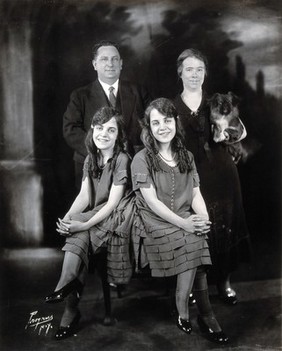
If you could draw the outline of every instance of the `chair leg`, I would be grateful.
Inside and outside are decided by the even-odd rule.
[[[176,277],[174,276],[172,277],[170,277],[166,278],[166,285],[165,283],[166,288],[165,295],[169,297],[170,305],[170,314],[172,317],[176,317],[178,315],[175,298],[176,281]]]
[[[97,260],[97,264],[96,265],[98,273],[101,279],[103,291],[104,301],[105,311],[105,315],[104,319],[103,324],[107,326],[115,324],[115,320],[112,316],[111,303],[111,297],[110,286],[107,280],[107,265],[106,258],[103,257],[102,259],[98,258]]]
[[[122,298],[122,293],[123,287],[121,285],[117,285],[117,294],[118,298]]]

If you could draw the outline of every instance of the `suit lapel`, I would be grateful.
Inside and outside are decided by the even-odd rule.
[[[90,90],[91,97],[91,101],[93,101],[96,108],[97,110],[97,105],[99,105],[99,107],[104,106],[110,106],[110,104],[106,95],[101,85],[97,79],[96,81],[94,81],[91,87],[91,92]]]
[[[109,102],[105,93],[101,85],[98,80],[96,80],[89,86],[88,91],[85,98],[87,99],[87,103],[84,104],[85,111],[84,112],[84,124],[85,130],[88,130],[90,127],[92,119],[97,110],[104,106],[109,106]]]
[[[131,118],[134,113],[134,111],[136,104],[136,96],[130,85],[126,82],[119,80],[119,86],[117,100],[117,104],[116,109],[122,114],[126,124],[130,124]],[[90,96],[91,94],[90,102],[92,106],[93,111],[95,111],[99,108],[103,106],[111,106],[109,101],[101,85],[98,80],[97,80],[92,83],[90,90]]]
[[[136,102],[136,97],[130,86],[124,82],[120,81],[119,84],[119,92],[117,102],[117,106],[120,106],[122,114],[125,120],[126,125],[130,122],[131,118],[131,117],[134,113],[134,109]]]

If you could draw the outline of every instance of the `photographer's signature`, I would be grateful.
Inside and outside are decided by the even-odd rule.
[[[34,328],[34,331],[37,331],[38,335],[47,335],[51,328],[52,329],[53,328],[52,325],[51,321],[53,320],[53,315],[41,317],[37,316],[38,312],[39,311],[34,311],[30,313],[30,316],[28,321],[25,327],[25,329],[32,328]]]

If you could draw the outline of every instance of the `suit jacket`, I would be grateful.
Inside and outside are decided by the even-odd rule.
[[[72,92],[69,103],[63,117],[63,134],[67,143],[74,151],[74,160],[80,163],[83,163],[87,153],[84,141],[91,124],[92,119],[96,111],[103,106],[110,106],[110,103],[99,81],[95,81],[83,87],[77,89]],[[130,82],[119,80],[119,85],[116,105],[116,109],[121,113],[124,119],[126,131],[129,141],[133,145],[140,145],[140,128],[138,120],[143,118],[145,108],[150,100],[149,96],[145,90]]]

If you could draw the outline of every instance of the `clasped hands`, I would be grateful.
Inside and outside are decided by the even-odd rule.
[[[65,236],[70,236],[75,233],[77,232],[86,230],[86,226],[84,222],[83,222],[72,220],[68,217],[64,217],[63,219],[58,218],[58,222],[56,222],[57,227],[56,230],[60,235]]]
[[[196,215],[192,215],[184,220],[184,224],[182,227],[186,232],[192,233],[198,236],[204,235],[210,231],[211,222],[203,215],[198,215],[194,214]]]

